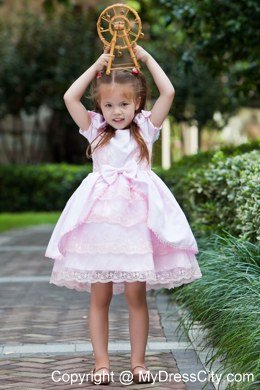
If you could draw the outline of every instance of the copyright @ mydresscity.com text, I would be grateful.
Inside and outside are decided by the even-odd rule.
[[[218,374],[214,372],[206,372],[204,369],[196,373],[171,373],[164,370],[160,370],[158,371],[150,371],[150,376],[152,380],[151,384],[158,382],[164,383],[165,382],[198,382],[202,383],[211,382],[218,384],[223,380],[224,380],[230,383],[247,382],[254,382],[254,377],[253,373],[227,373],[223,379],[223,374]],[[93,373],[62,373],[58,370],[54,370],[52,373],[52,381],[56,383],[68,383],[72,385],[76,383],[80,385],[94,380],[97,385],[109,376],[105,373],[95,373],[95,378]],[[131,371],[127,370],[118,373],[118,381],[123,385],[127,386],[133,384],[133,375]],[[139,379],[145,380],[149,378],[149,373],[139,373]],[[110,381],[115,383],[115,373],[110,370]]]

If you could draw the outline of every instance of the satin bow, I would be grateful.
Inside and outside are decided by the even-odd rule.
[[[134,161],[129,161],[122,167],[114,167],[110,165],[106,164],[102,165],[101,172],[101,174],[104,179],[108,184],[112,184],[117,178],[119,174],[123,174],[125,177],[130,178],[134,178],[136,175],[138,166],[136,162]]]

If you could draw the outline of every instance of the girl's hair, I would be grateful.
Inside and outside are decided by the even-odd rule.
[[[91,97],[94,104],[94,110],[99,113],[102,114],[99,102],[100,95],[99,90],[100,85],[105,84],[109,85],[113,83],[124,84],[131,84],[133,88],[134,94],[134,100],[140,99],[140,103],[139,107],[134,114],[138,114],[142,110],[144,110],[146,102],[147,94],[147,86],[145,76],[141,72],[137,74],[133,74],[130,70],[125,69],[121,70],[112,70],[109,76],[103,71],[100,76],[94,79],[91,85]],[[137,124],[133,120],[130,125],[130,133],[136,141],[139,147],[140,153],[140,161],[145,158],[146,158],[149,164],[149,152],[146,144],[140,132]],[[107,123],[105,129],[89,144],[87,148],[86,153],[87,158],[91,158],[91,145],[98,137],[102,135],[102,136],[93,150],[93,151],[99,147],[101,147],[108,143],[110,139],[114,136],[115,132],[114,128]]]

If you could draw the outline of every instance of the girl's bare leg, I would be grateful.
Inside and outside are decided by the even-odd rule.
[[[109,308],[113,293],[113,282],[104,283],[99,282],[91,284],[91,292],[89,314],[89,326],[91,341],[93,346],[93,350],[95,359],[95,366],[97,370],[100,367],[109,367],[108,343],[109,329]]]
[[[146,297],[146,282],[125,282],[125,295],[128,306],[129,312],[129,329],[130,333],[131,353],[131,366],[132,368],[138,365],[145,365],[145,355],[148,336],[149,326],[149,316]],[[137,372],[143,370],[139,368]]]

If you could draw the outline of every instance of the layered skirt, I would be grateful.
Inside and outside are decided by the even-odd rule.
[[[146,290],[165,288],[173,288],[194,281],[202,276],[195,254],[199,252],[197,244],[184,213],[168,188],[160,178],[150,170],[138,172],[135,179],[123,174],[117,174],[112,183],[106,181],[100,172],[93,172],[86,177],[68,201],[55,227],[46,251],[45,256],[55,260],[51,276],[50,283],[81,291],[91,292],[91,283],[100,282],[104,283],[113,282],[113,294],[119,294],[124,292],[125,282],[133,282],[137,281],[146,282]]]

